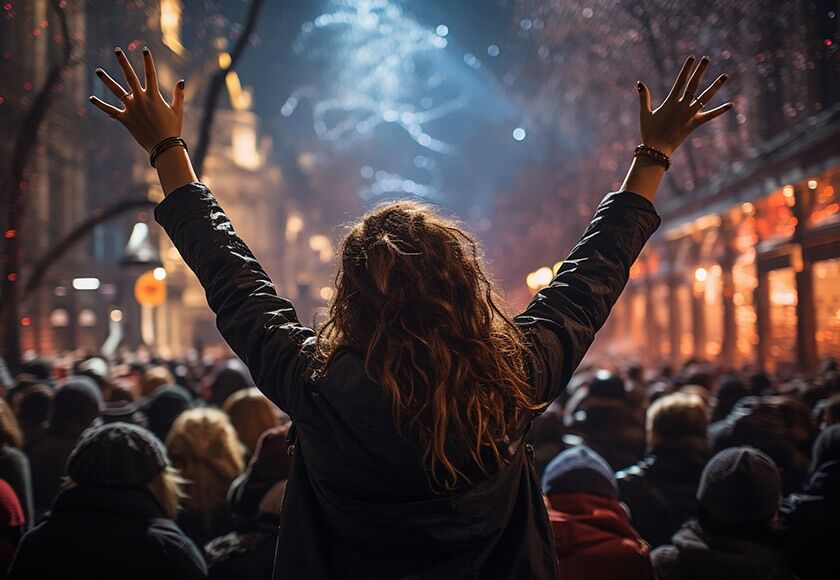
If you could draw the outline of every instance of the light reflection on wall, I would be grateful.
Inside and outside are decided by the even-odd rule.
[[[774,364],[786,363],[791,364],[795,362],[796,344],[796,309],[797,297],[795,283],[795,275],[792,268],[782,268],[768,272],[768,280],[770,296],[770,335],[768,339],[770,357]]]
[[[820,358],[830,357],[840,358],[840,290],[840,258],[815,262],[813,269],[816,318],[816,333],[817,351]]]

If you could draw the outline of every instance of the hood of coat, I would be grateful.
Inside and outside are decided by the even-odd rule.
[[[545,501],[553,531],[559,557],[589,550],[602,549],[608,544],[615,544],[625,550],[629,547],[641,555],[646,555],[650,549],[631,525],[626,512],[618,501],[600,496],[581,493],[562,493],[549,495]]]
[[[681,529],[673,538],[674,545],[678,552],[682,569],[691,570],[695,578],[714,578],[718,580],[764,578],[769,577],[775,572],[786,567],[782,551],[772,544],[769,538],[765,540],[715,536],[707,535],[696,522],[692,522]]]

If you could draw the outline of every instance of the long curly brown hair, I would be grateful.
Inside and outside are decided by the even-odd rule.
[[[475,483],[467,472],[488,474],[504,464],[510,435],[521,429],[530,413],[538,409],[526,379],[525,364],[526,349],[521,333],[497,306],[495,288],[484,272],[477,243],[454,222],[439,215],[432,207],[411,200],[386,203],[370,212],[351,228],[342,244],[335,291],[326,320],[318,332],[319,372],[327,372],[332,358],[340,348],[349,348],[364,354],[366,372],[390,396],[395,423],[401,433],[412,432],[420,441],[424,468],[433,488],[448,490]]]

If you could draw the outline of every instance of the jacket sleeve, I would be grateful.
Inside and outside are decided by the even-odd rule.
[[[539,402],[548,402],[557,397],[568,382],[593,341],[596,333],[605,322],[611,309],[628,281],[630,268],[648,239],[658,227],[660,220],[651,202],[636,193],[626,191],[610,193],[604,198],[581,239],[563,263],[549,286],[540,290],[527,308],[515,321],[524,332],[532,354],[530,374]]]
[[[258,387],[282,409],[294,419],[314,349],[314,331],[300,324],[290,300],[278,297],[273,284],[248,247],[235,233],[230,221],[208,188],[200,183],[191,183],[175,190],[158,205],[154,217],[164,229],[205,290],[208,303],[217,318],[217,326],[225,340],[251,371]]]

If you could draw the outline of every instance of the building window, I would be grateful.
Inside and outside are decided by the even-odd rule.
[[[741,257],[732,268],[734,291],[733,299],[735,311],[735,322],[737,330],[736,347],[736,360],[742,363],[754,361],[755,348],[758,343],[758,336],[756,330],[757,318],[753,300],[758,281],[752,254]]]
[[[768,272],[768,282],[770,297],[770,310],[769,314],[770,328],[769,336],[761,339],[767,341],[770,358],[776,366],[795,363],[796,347],[796,314],[797,296],[794,270],[790,268],[783,268]]]
[[[816,332],[817,352],[820,359],[829,357],[840,358],[840,258],[816,262],[813,266],[815,306],[816,312]]]
[[[254,127],[246,125],[237,124],[232,127],[232,144],[233,160],[237,165],[246,169],[256,169],[260,167],[261,163],[259,152],[257,148],[256,131]]]
[[[161,0],[160,9],[160,25],[162,36],[162,42],[174,52],[179,55],[183,54],[185,49],[181,42],[181,13],[182,9],[180,0]]]

